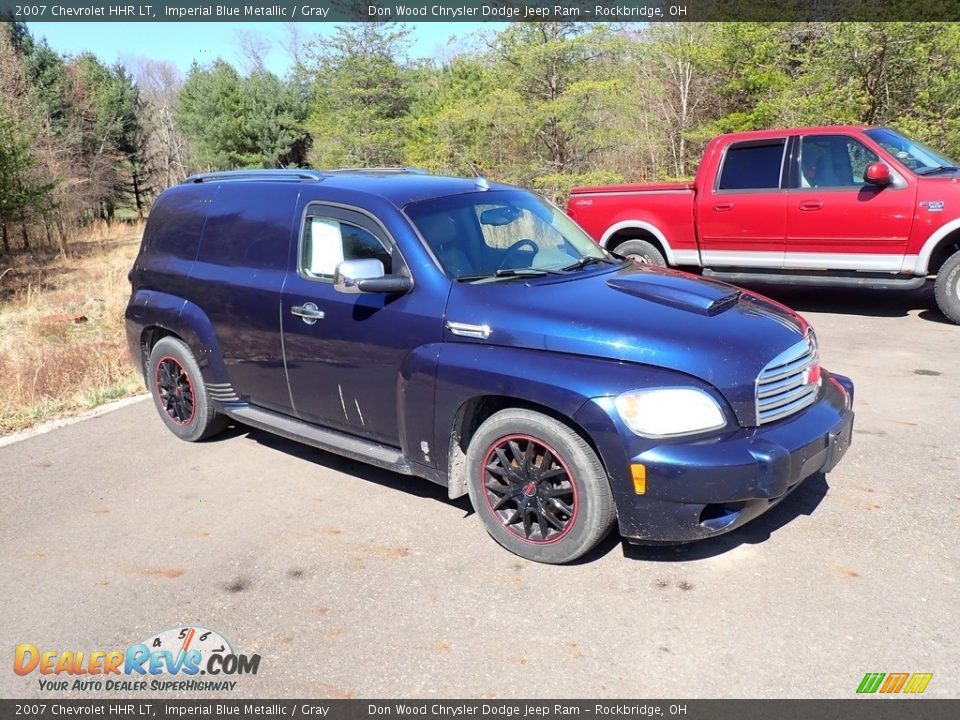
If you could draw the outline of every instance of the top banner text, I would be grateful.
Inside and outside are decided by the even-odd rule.
[[[562,0],[551,2],[544,0],[474,0],[391,2],[380,0],[297,0],[252,1],[224,0],[220,2],[154,0],[149,4],[127,4],[97,0],[62,0],[58,2],[19,0],[0,0],[0,19],[33,22],[187,22],[208,21],[279,22],[571,22],[749,21],[768,22],[806,21],[960,21],[960,0],[740,0]]]

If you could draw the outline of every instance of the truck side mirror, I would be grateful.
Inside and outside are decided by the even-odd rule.
[[[407,291],[413,286],[410,278],[404,275],[386,275],[381,261],[376,259],[360,259],[356,260],[343,261],[337,265],[334,275],[334,289],[339,292],[347,294],[370,293],[402,293]]]
[[[882,162],[874,162],[868,165],[864,174],[864,179],[867,183],[881,187],[889,185],[892,181],[892,176],[889,166]]]

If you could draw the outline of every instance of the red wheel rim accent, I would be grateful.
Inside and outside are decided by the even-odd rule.
[[[525,434],[513,434],[500,438],[491,444],[484,458],[482,473],[483,494],[487,507],[504,528],[514,537],[528,543],[543,545],[555,543],[567,536],[575,524],[579,511],[578,490],[575,478],[562,458],[553,448],[540,439]]]
[[[195,396],[192,383],[186,370],[179,360],[169,355],[161,358],[157,363],[154,380],[156,393],[159,405],[169,420],[178,425],[185,426],[189,425],[194,418],[196,409]]]

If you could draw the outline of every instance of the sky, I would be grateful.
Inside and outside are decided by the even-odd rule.
[[[90,50],[108,64],[143,58],[170,61],[185,72],[195,59],[203,65],[220,57],[239,67],[244,66],[239,48],[238,32],[255,32],[265,37],[274,46],[266,57],[266,67],[281,76],[289,69],[290,62],[280,43],[287,32],[285,23],[218,23],[210,22],[116,23],[45,22],[28,24],[30,32],[37,38],[46,38],[51,47],[61,53],[74,55]],[[506,23],[429,22],[411,24],[414,29],[410,54],[412,58],[427,58],[442,57],[449,53],[447,46],[451,36],[456,36],[453,47],[462,44],[480,31],[501,29]],[[335,26],[331,23],[298,23],[303,34],[308,37],[333,33]]]

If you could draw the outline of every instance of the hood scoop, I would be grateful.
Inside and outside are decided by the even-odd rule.
[[[641,299],[706,316],[714,316],[736,305],[740,296],[740,290],[727,284],[707,279],[696,278],[674,271],[659,270],[615,278],[608,281],[607,285],[614,289]]]

